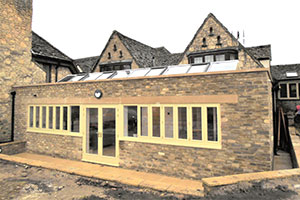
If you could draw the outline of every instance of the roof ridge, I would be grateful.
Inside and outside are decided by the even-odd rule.
[[[56,50],[60,53],[65,56],[70,60],[68,61],[72,61],[74,60],[61,51],[54,46],[45,39],[32,30],[32,34],[34,34],[45,42],[50,46]],[[62,59],[61,57],[60,59]],[[64,58],[63,60],[65,60]]]

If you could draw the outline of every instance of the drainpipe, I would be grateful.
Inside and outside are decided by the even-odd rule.
[[[11,93],[12,99],[12,103],[11,118],[11,138],[10,140],[11,142],[14,141],[14,127],[15,111],[15,100],[16,92],[14,91],[12,92]]]

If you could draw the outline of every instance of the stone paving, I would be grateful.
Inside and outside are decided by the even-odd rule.
[[[202,182],[193,180],[187,180],[171,177],[150,173],[140,172],[118,168],[100,165],[77,161],[63,159],[42,155],[33,154],[27,153],[22,153],[11,156],[13,155],[8,155],[0,154],[0,159],[26,164],[28,165],[52,169],[68,173],[76,174],[82,176],[103,179],[105,180],[118,182],[124,184],[140,187],[150,188],[156,190],[195,196],[203,196],[203,191]]]

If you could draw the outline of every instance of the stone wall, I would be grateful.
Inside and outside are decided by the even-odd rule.
[[[164,76],[157,78],[143,78],[66,83],[48,84],[15,88],[17,92],[16,102],[18,111],[15,125],[16,131],[16,137],[20,140],[25,139],[28,143],[28,148],[32,151],[65,157],[75,158],[79,157],[76,151],[80,154],[80,140],[73,141],[67,136],[60,137],[48,134],[26,132],[27,105],[36,102],[47,104],[60,102],[69,103],[76,101],[88,104],[99,104],[106,99],[114,99],[130,97],[144,98],[143,97],[193,96],[220,95],[237,95],[238,99],[237,103],[220,103],[222,145],[222,149],[214,149],[187,147],[159,144],[154,144],[138,142],[120,141],[120,167],[165,174],[173,176],[197,179],[204,177],[231,174],[272,170],[273,154],[272,148],[273,144],[271,86],[267,70],[228,73],[224,72],[218,73],[203,73],[198,75]],[[102,89],[103,96],[100,100],[94,99],[93,94],[96,89]],[[49,149],[57,149],[55,152]]]
[[[31,62],[31,28],[32,6],[31,0],[0,0],[0,16],[1,14],[0,23],[0,83],[1,87],[0,94],[0,141],[4,141],[9,140],[10,136],[11,104],[11,96],[10,98],[11,87],[17,85],[24,85],[44,82],[45,72],[41,69]]]
[[[7,155],[11,155],[25,152],[26,146],[26,142],[22,141],[18,141],[16,142],[12,142],[4,143],[0,144],[0,153],[7,154]]]

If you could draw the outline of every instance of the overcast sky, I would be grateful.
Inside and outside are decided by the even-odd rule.
[[[244,29],[245,35],[245,47],[271,44],[272,50],[272,64],[285,64],[300,63],[300,54],[298,48],[300,44],[300,22],[299,0],[254,0],[240,1],[236,0],[130,0],[33,0],[33,30],[63,52],[73,59],[92,56],[100,55],[113,30],[116,30],[127,36],[150,46],[155,47],[165,46],[170,52],[174,53],[183,52],[190,41],[209,13],[213,13],[223,24],[231,32],[236,36],[236,32],[239,30],[241,36]]]

